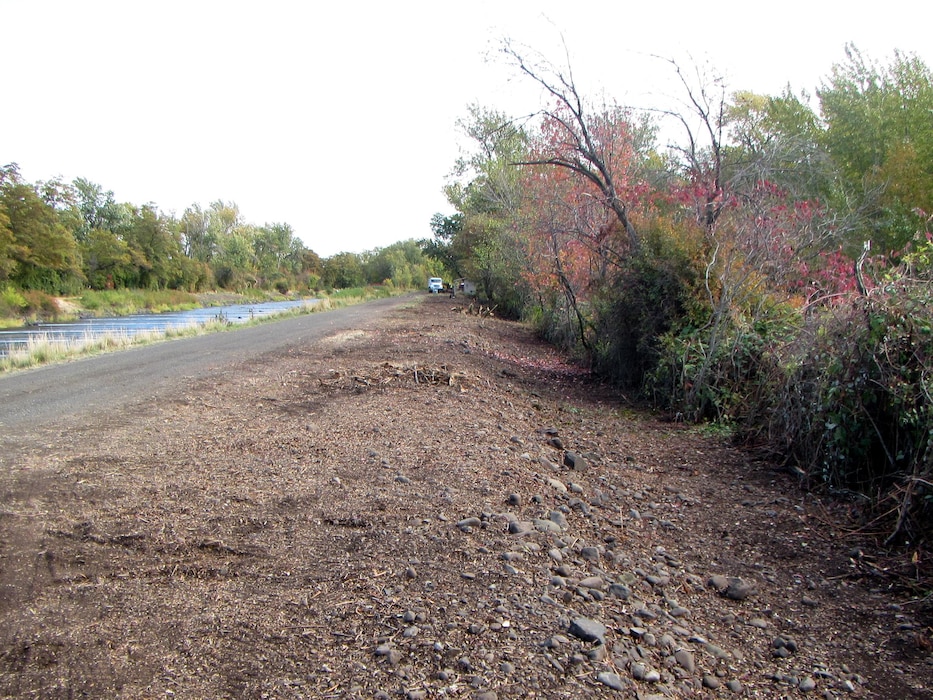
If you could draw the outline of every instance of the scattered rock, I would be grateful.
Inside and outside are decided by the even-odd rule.
[[[722,575],[717,574],[710,577],[707,582],[707,586],[717,592],[722,593],[729,587],[729,579]]]
[[[516,535],[525,535],[535,531],[535,526],[533,522],[527,521],[518,521],[516,520],[509,523],[508,530],[509,534]]]
[[[623,680],[617,674],[609,672],[600,672],[597,676],[597,680],[608,687],[618,691],[622,691],[626,689],[626,686]]]
[[[693,655],[689,650],[681,649],[675,652],[674,657],[679,666],[691,673],[695,670],[695,660]]]
[[[569,634],[586,642],[597,642],[601,644],[605,644],[605,635],[607,630],[604,625],[596,621],[586,618],[577,618],[572,621],[568,630]]]
[[[534,529],[541,532],[549,532],[558,533],[562,531],[562,527],[552,520],[550,519],[544,519],[538,518],[533,521]]]
[[[582,587],[592,589],[601,589],[605,588],[605,582],[603,578],[598,576],[592,576],[580,580],[579,585]]]
[[[390,665],[394,666],[398,665],[403,657],[401,652],[388,644],[381,644],[375,648],[375,656],[385,658]]]
[[[653,620],[657,619],[657,613],[651,610],[646,607],[639,607],[635,609],[634,614],[635,616],[644,620]]]
[[[637,680],[642,681],[646,679],[648,673],[648,669],[646,665],[642,663],[638,662],[632,664],[630,668],[631,673],[633,677]]]
[[[714,644],[706,642],[703,645],[704,650],[710,654],[715,658],[719,660],[729,660],[733,658],[733,654]]]
[[[653,586],[659,587],[663,587],[669,585],[670,581],[670,576],[662,576],[650,574],[645,577],[646,581]]]
[[[724,593],[725,597],[734,601],[743,601],[757,593],[754,584],[742,580],[738,578],[734,578],[729,580],[729,584]]]
[[[630,669],[633,677],[636,680],[648,683],[658,683],[661,679],[660,672],[650,668],[645,664],[641,662],[637,662],[632,664]]]
[[[481,527],[481,520],[476,517],[468,517],[457,522],[456,526],[461,530],[465,532],[469,532],[476,528]]]
[[[570,451],[564,453],[564,465],[569,468],[575,471],[584,471],[587,467],[586,460],[580,455],[574,452],[568,452]]]
[[[729,578],[722,575],[712,575],[707,582],[708,586],[728,599],[736,601],[742,601],[755,594],[756,590],[754,584],[744,581],[740,578],[734,577]]]
[[[569,643],[569,639],[562,635],[558,634],[548,638],[543,645],[546,648],[556,648]]]

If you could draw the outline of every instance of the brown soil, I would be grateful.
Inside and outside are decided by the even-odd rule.
[[[1,697],[250,698],[389,697],[928,697],[933,685],[930,630],[919,601],[904,586],[909,570],[875,555],[846,528],[847,509],[799,491],[792,477],[688,426],[662,421],[625,408],[613,392],[593,382],[517,324],[452,311],[453,300],[430,296],[369,328],[334,336],[321,346],[294,349],[248,374],[195,385],[169,401],[35,434],[35,442],[3,457],[0,481],[0,693]],[[570,626],[580,618],[605,625],[605,645],[582,640]],[[742,580],[727,595],[710,584],[714,575]]]

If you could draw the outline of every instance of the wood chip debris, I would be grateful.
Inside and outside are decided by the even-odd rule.
[[[433,366],[416,364],[403,366],[387,362],[377,366],[347,370],[331,370],[328,377],[319,380],[322,387],[333,389],[363,389],[394,384],[409,384],[433,386],[458,386],[462,390],[469,377],[466,373],[454,371],[446,365]]]

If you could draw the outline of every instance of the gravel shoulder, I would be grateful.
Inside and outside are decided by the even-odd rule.
[[[911,586],[910,564],[882,557],[853,529],[848,505],[823,501],[798,489],[793,477],[694,429],[631,410],[519,325],[466,313],[460,301],[426,295],[373,321],[332,330],[323,340],[293,345],[232,370],[192,378],[157,400],[42,428],[0,454],[0,697],[239,698],[502,698],[519,697],[720,698],[743,697],[928,698],[933,687],[930,607]]]

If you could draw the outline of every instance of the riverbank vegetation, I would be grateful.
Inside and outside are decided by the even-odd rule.
[[[63,320],[77,312],[95,315],[116,315],[138,311],[178,310],[200,305],[197,295],[213,291],[232,292],[254,298],[290,295],[325,295],[341,289],[374,285],[398,291],[423,287],[427,278],[440,273],[442,267],[435,259],[425,256],[419,243],[412,239],[363,253],[341,253],[324,259],[303,245],[287,223],[249,224],[234,202],[215,201],[206,208],[195,204],[178,216],[161,212],[155,204],[117,203],[112,192],[83,178],[31,183],[21,177],[17,163],[0,167],[0,315],[6,326],[39,320]]]
[[[542,334],[632,396],[651,403],[674,419],[727,425],[736,437],[798,472],[805,481],[865,503],[865,527],[892,544],[916,543],[933,535],[933,113],[933,79],[929,68],[915,56],[896,53],[888,64],[877,63],[850,46],[813,95],[788,88],[776,96],[731,90],[703,67],[668,64],[681,89],[681,107],[640,109],[580,94],[570,65],[555,65],[532,51],[504,41],[500,53],[520,77],[540,88],[547,101],[534,116],[520,119],[475,105],[462,122],[476,149],[458,161],[446,190],[454,215],[435,215],[427,251],[460,277],[473,278],[500,312],[534,323]]]

